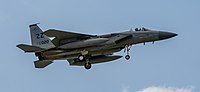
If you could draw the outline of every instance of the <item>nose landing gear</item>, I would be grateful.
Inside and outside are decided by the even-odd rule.
[[[127,54],[125,57],[126,60],[129,60],[130,58],[129,52],[131,48],[131,45],[125,45],[124,53],[125,51]]]

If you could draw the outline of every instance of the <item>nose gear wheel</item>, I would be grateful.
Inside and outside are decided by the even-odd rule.
[[[130,58],[130,55],[126,55],[125,58],[127,60],[131,59]]]

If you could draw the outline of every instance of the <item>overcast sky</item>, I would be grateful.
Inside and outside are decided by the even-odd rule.
[[[200,0],[0,0],[0,19],[1,45],[0,84],[0,92],[200,92],[200,55],[200,43],[199,39],[200,31]],[[157,30],[167,31],[176,33],[179,35],[171,39],[143,45],[141,44],[133,46],[130,53],[131,58],[128,62],[123,58],[112,62],[94,65],[91,70],[86,70],[82,67],[71,67],[66,60],[58,61],[44,69],[35,69],[33,63],[37,58],[32,54],[25,54],[19,49],[15,47],[18,44],[23,43],[30,44],[30,35],[28,25],[33,24],[34,23],[40,23],[40,27],[44,30],[52,28],[75,32],[93,34],[101,34],[115,32],[120,32],[132,28],[141,27],[145,27]],[[125,55],[122,50],[118,55]]]

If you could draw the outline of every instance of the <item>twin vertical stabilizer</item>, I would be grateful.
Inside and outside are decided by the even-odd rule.
[[[42,48],[47,49],[55,47],[55,46],[47,36],[43,34],[43,31],[36,25],[38,24],[32,24],[34,25],[29,25],[31,37],[31,41],[33,46],[36,46]]]

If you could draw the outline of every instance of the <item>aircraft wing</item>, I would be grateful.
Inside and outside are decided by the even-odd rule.
[[[55,37],[55,40],[54,38],[52,42],[56,45],[58,45],[60,40],[65,39],[79,38],[90,37],[97,37],[95,35],[83,34],[81,33],[69,32],[58,30],[52,29],[50,29],[46,31],[45,30],[44,34],[49,37]]]

